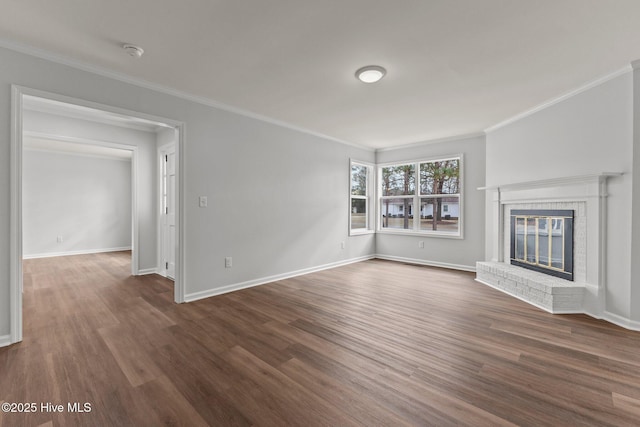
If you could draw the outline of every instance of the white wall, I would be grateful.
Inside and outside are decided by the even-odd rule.
[[[485,194],[476,188],[484,186],[485,178],[485,141],[483,136],[479,136],[443,142],[419,144],[404,148],[377,152],[377,163],[383,163],[410,160],[427,159],[440,156],[463,155],[463,235],[464,239],[456,239],[427,236],[407,236],[377,233],[376,238],[376,251],[380,256],[405,259],[429,264],[474,270],[476,261],[484,258]],[[418,241],[425,241],[424,249],[418,247]]]
[[[632,121],[633,101],[633,86],[631,73],[627,73],[491,132],[487,135],[486,170],[487,187],[527,181],[612,172],[624,172],[625,176],[609,179],[608,218],[606,311],[628,319],[630,315],[631,267],[631,225],[633,125]],[[486,259],[490,260],[493,235],[487,234]],[[487,221],[493,221],[491,205],[487,205]]]
[[[184,151],[186,293],[209,292],[243,282],[375,254],[375,235],[348,237],[348,209],[349,157],[374,163],[374,153],[172,96],[6,49],[0,47],[0,99],[9,100],[11,96],[11,83],[184,122],[187,130]],[[9,191],[10,105],[9,101],[0,103],[0,336],[9,334]],[[208,195],[209,208],[198,208],[198,195]],[[224,256],[234,256],[234,268],[224,269]],[[340,241],[346,241],[346,249],[340,249]],[[255,214],[256,205],[262,209],[261,214]]]
[[[139,246],[136,251],[138,258],[138,269],[143,270],[153,270],[157,268],[157,213],[158,209],[156,133],[106,124],[92,121],[35,111],[25,111],[23,117],[23,128],[25,132],[33,132],[50,135],[56,137],[67,137],[78,138],[82,140],[107,142],[137,147],[137,190],[138,230]]]
[[[23,255],[27,257],[106,250],[131,246],[131,160],[127,161],[48,151],[25,150],[23,157]],[[63,238],[63,242],[57,242],[58,235]]]

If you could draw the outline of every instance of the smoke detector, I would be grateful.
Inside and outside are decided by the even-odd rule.
[[[139,58],[143,55],[144,51],[144,49],[138,46],[137,46],[130,44],[123,44],[123,49],[131,56],[135,58]]]

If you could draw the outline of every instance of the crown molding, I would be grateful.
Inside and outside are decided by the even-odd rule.
[[[73,68],[150,90],[181,99],[243,116],[270,124],[334,142],[368,151],[373,152],[376,150],[353,142],[343,140],[289,123],[240,108],[228,105],[205,97],[195,95],[145,80],[137,78],[121,73],[73,59],[66,56],[12,41],[0,38],[0,46],[9,50],[43,59]]]
[[[488,128],[484,130],[485,134],[488,134],[506,126],[554,105],[604,83],[608,81],[632,71],[634,64],[640,67],[640,60],[639,60],[618,70],[603,76],[560,96],[547,101],[531,109],[525,111]]]
[[[428,145],[439,143],[456,141],[480,137],[484,137],[486,135],[485,132],[477,132],[473,133],[452,136],[429,140],[427,140],[396,146],[387,147],[379,148],[374,151],[379,152],[383,152],[399,150],[404,149],[415,148]]]

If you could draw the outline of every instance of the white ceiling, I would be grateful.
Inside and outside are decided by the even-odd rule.
[[[182,0],[94,0],[4,0],[0,17],[0,39],[25,45],[227,105],[351,143],[377,148],[476,133],[628,65],[640,57],[640,0],[358,0]],[[372,64],[384,66],[388,73],[380,83],[366,85],[354,79],[355,69]],[[124,53],[122,43],[139,44],[146,52],[138,61]]]

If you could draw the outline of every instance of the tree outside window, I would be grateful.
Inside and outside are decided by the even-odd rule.
[[[388,165],[379,168],[380,190],[380,230],[410,230],[420,233],[460,235],[461,200],[460,181],[461,157]],[[419,209],[412,209],[415,205]]]
[[[350,197],[350,205],[349,224],[350,234],[356,234],[370,231],[371,227],[369,203],[370,197],[370,187],[372,166],[356,162],[351,162]]]

